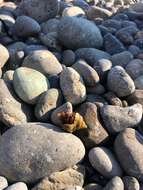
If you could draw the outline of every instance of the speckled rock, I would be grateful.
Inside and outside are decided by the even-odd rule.
[[[135,90],[135,92],[129,96],[128,95],[127,100],[130,105],[134,104],[139,103],[143,106],[143,90]]]
[[[126,69],[126,72],[133,78],[131,79],[135,79],[142,75],[143,75],[143,61],[139,59],[133,59],[133,60],[129,62],[125,69]]]
[[[13,79],[13,83],[15,91],[20,98],[25,102],[29,104],[36,104],[39,97],[43,92],[47,91],[49,87],[49,83],[47,78],[41,73],[33,69],[28,68],[24,67],[19,67],[21,68],[16,69],[14,73]]]
[[[114,146],[116,154],[120,163],[122,167],[126,173],[127,174],[131,176],[136,177],[141,181],[143,181],[143,158],[142,160],[143,152],[143,139],[141,134],[137,131],[133,129],[129,128],[127,129],[126,129],[117,136]]]
[[[22,182],[17,182],[19,183],[16,183],[12,185],[5,189],[8,190],[19,190],[17,189],[24,190],[28,190],[28,188],[26,184]]]
[[[84,143],[86,148],[89,149],[98,145],[100,145],[107,141],[108,137],[109,137],[107,131],[105,130],[100,122],[98,113],[97,111],[97,107],[93,103],[87,102],[85,103],[84,103],[76,110],[83,116],[85,123],[86,121],[87,127],[86,129],[82,129],[77,131],[76,134],[83,142]]]
[[[56,0],[40,0],[42,1],[36,0],[26,0],[22,1],[18,8],[17,13],[19,15],[23,14],[28,16],[31,17],[39,22],[43,22],[51,18],[55,17],[58,12],[58,1]]]
[[[136,89],[140,89],[143,90],[143,75],[139,76],[138,78],[136,78],[134,82]]]
[[[53,124],[60,126],[62,125],[62,122],[58,116],[58,113],[64,112],[67,113],[72,113],[73,111],[72,104],[70,102],[66,102],[66,103],[60,106],[53,111],[51,115],[51,120]]]
[[[72,68],[68,67],[69,68],[65,68],[60,75],[60,86],[62,90],[64,96],[66,100],[67,101],[68,101],[75,105],[80,103],[84,101],[86,98],[86,89],[84,85],[83,80],[79,74],[78,75],[77,71]]]
[[[142,118],[142,105],[140,104],[135,104],[132,106],[123,108],[118,106],[106,105],[102,107],[100,111],[102,119],[103,119],[105,127],[106,127],[111,134],[119,132],[125,129],[126,128],[132,127],[136,127],[140,122]]]
[[[5,72],[3,76],[3,79],[6,81],[12,81],[13,80],[13,76],[14,72],[13,70],[9,70]]]
[[[17,99],[15,94],[11,83],[6,82],[2,79],[0,79],[0,121],[2,121],[6,126],[11,127],[14,125],[25,123],[31,120],[31,113],[30,115],[31,110],[28,106],[21,102]]]
[[[128,51],[123,51],[123,52],[116,54],[114,54],[111,58],[111,59],[113,66],[119,65],[120,66],[124,67],[133,59],[133,55]]]
[[[108,183],[103,189],[104,190],[124,190],[124,186],[123,182],[121,178],[117,176],[117,177],[112,178]]]
[[[12,128],[3,134],[1,140],[0,155],[1,153],[0,164],[0,173],[7,177],[11,181],[22,181],[28,183],[33,183],[46,176],[50,176],[54,172],[63,170],[74,165],[78,162],[84,157],[85,151],[84,147],[80,140],[72,134],[61,132],[59,128],[50,124],[44,123],[29,123],[19,126]]]
[[[62,14],[63,17],[68,16],[72,17],[73,16],[78,16],[76,17],[82,16],[86,15],[85,14],[84,10],[81,8],[76,6],[73,6],[65,8]]]
[[[123,178],[123,182],[124,184],[125,190],[140,190],[140,185],[138,181],[135,177],[128,176],[124,176]]]
[[[96,147],[98,148],[94,148],[90,150],[89,155],[89,160],[91,164],[93,167],[94,168],[105,177],[110,179],[111,178],[115,177],[116,176],[122,176],[122,169],[121,169],[119,164],[113,154],[110,150],[104,147]]]
[[[83,60],[79,60],[71,67],[73,68],[78,72],[83,79],[85,83],[86,86],[95,86],[99,81],[99,77],[96,71],[89,65]]]
[[[93,183],[89,184],[84,187],[84,190],[102,190],[103,187],[97,184]]]
[[[102,59],[109,59],[110,57],[110,55],[104,51],[93,48],[81,48],[79,49],[75,52],[76,54],[77,59],[82,59],[86,61],[88,61],[86,62],[92,66],[99,60]]]
[[[91,6],[87,11],[87,15],[88,19],[93,20],[97,18],[101,18],[106,19],[112,15],[112,11],[111,13],[109,10],[102,8],[101,8],[98,6]]]
[[[13,26],[12,31],[14,35],[21,37],[26,37],[33,36],[39,33],[40,31],[40,25],[33,19],[27,16],[21,16],[17,17],[15,24]]]
[[[44,74],[49,75],[58,74],[62,71],[62,67],[58,60],[57,59],[50,51],[46,50],[38,50],[40,51],[35,51],[29,54],[24,60],[22,66],[24,67],[28,67],[36,70]]]
[[[75,62],[75,53],[71,50],[66,50],[63,52],[62,59],[62,63],[67,66],[70,66],[74,64]]]
[[[100,31],[96,25],[91,22],[87,20],[82,18],[72,17],[65,17],[63,18],[62,18],[59,25],[58,36],[59,36],[58,38],[63,46],[64,46],[70,49],[86,48],[91,47],[95,48],[99,48],[101,47],[103,43],[103,39],[101,35]]]
[[[104,37],[104,46],[106,51],[112,55],[118,53],[123,52],[121,51],[125,51],[125,48],[123,44],[113,35],[109,33],[110,34],[106,34]]]
[[[0,45],[0,55],[1,53],[0,60],[0,68],[2,68],[8,60],[9,58],[9,53],[6,47],[1,44]]]
[[[0,189],[2,190],[6,188],[7,186],[8,188],[8,182],[6,178],[2,176],[0,176]]]
[[[124,69],[120,66],[117,66],[113,67],[110,71],[108,75],[107,84],[108,82],[108,87],[111,91],[115,92],[118,96],[118,97],[122,97],[127,96],[131,94],[135,91],[135,86],[133,80],[131,78]]]
[[[70,186],[79,186],[79,187],[83,186],[84,181],[85,173],[83,168],[79,166],[77,169],[74,169],[70,168],[66,170],[60,172],[56,172],[51,175],[50,176],[45,178],[37,185],[33,188],[31,189],[34,190],[38,190],[42,189],[47,190],[62,190],[69,187]]]
[[[53,88],[50,89],[42,94],[39,99],[36,105],[35,110],[35,115],[38,120],[43,121],[48,121],[50,117],[51,113],[54,109],[62,104],[62,95],[60,90]]]

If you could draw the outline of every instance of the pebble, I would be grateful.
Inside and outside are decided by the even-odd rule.
[[[27,16],[19,16],[16,20],[15,24],[13,26],[12,30],[14,35],[21,37],[27,37],[37,35],[40,31],[41,29],[39,24],[33,19]]]
[[[109,137],[107,132],[102,125],[99,119],[99,117],[96,105],[92,103],[88,102],[86,102],[82,104],[77,110],[83,117],[87,125],[87,129],[80,130],[76,132],[76,134],[83,142],[86,148],[89,149],[98,145],[104,144],[108,139],[108,137]]]
[[[85,172],[83,168],[79,166],[79,167],[76,168],[78,169],[70,168],[60,172],[56,172],[52,174],[48,177],[44,178],[40,183],[33,188],[31,189],[34,190],[41,190],[39,189],[53,190],[57,189],[57,190],[61,189],[60,190],[67,188],[69,188],[71,186],[75,186],[82,187],[84,182]]]
[[[126,129],[118,135],[115,141],[114,146],[115,151],[118,159],[124,171],[130,176],[131,176],[135,177],[141,181],[143,181],[143,166],[142,162],[143,148],[142,146],[143,142],[143,138],[141,134],[137,131],[134,129],[133,129],[130,128]]]
[[[0,176],[0,189],[3,190],[8,187],[8,182],[6,178],[2,176]]]
[[[24,60],[22,66],[24,67],[28,67],[36,70],[46,75],[51,75],[58,74],[62,71],[62,67],[58,60],[57,59],[54,55],[54,54],[47,50],[41,50],[37,51],[34,51],[29,54]]]
[[[40,121],[45,121],[45,122],[49,120],[51,113],[55,108],[59,107],[62,103],[62,95],[61,91],[57,89],[52,88],[42,94],[39,98],[39,99],[35,107],[35,114],[36,118]]]
[[[65,50],[62,55],[62,62],[65,66],[69,67],[67,66],[72,66],[75,62],[76,57],[74,51],[70,50]]]
[[[99,83],[94,87],[87,87],[86,90],[87,88],[87,93],[90,94],[94,94],[101,95],[105,93],[105,90],[104,86]]]
[[[0,45],[0,55],[1,53],[0,60],[0,68],[1,68],[5,65],[9,58],[9,53],[6,47],[1,44]]]
[[[3,76],[4,81],[13,81],[13,77],[14,71],[13,70],[9,70],[5,72]]]
[[[143,75],[139,76],[138,78],[136,78],[134,82],[136,89],[143,89]]]
[[[141,51],[138,47],[134,45],[130,45],[128,49],[128,51],[130,51],[135,58],[140,52],[141,54]]]
[[[14,91],[12,84],[12,83],[5,82],[3,79],[0,79],[0,100],[1,104],[0,105],[0,121],[1,121],[8,127],[12,127],[15,125],[16,125],[29,122],[30,120],[31,122],[31,109],[25,104],[18,99],[17,98]]]
[[[22,15],[23,15],[23,14],[28,16],[32,18],[41,23],[42,22],[43,22],[47,20],[56,16],[58,12],[58,1],[56,0],[40,0],[42,1],[36,0],[25,0],[21,2],[17,9],[17,14]]]
[[[5,189],[8,190],[19,190],[17,189],[24,190],[28,190],[28,188],[26,184],[22,182],[17,182],[19,183],[16,183],[12,185]]]
[[[72,7],[68,7],[63,10],[62,15],[63,17],[68,16],[73,17],[74,16],[78,17],[86,15],[85,14],[84,10],[82,8],[75,6],[70,6]]]
[[[111,61],[113,65],[113,66],[117,66],[118,65],[124,67],[131,61],[132,61],[133,57],[133,55],[128,51],[123,51],[123,52],[115,54],[112,56],[111,57]]]
[[[142,118],[142,105],[138,103],[139,104],[135,104],[132,106],[123,108],[118,106],[107,105],[103,106],[100,110],[101,116],[104,122],[105,127],[106,127],[111,134],[114,134],[122,131],[126,128],[137,127],[140,122]]]
[[[119,164],[113,154],[110,150],[104,147],[97,147],[92,149],[91,149],[89,153],[89,160],[94,169],[98,171],[100,173],[105,177],[110,179],[116,176],[122,176],[122,169],[121,169]]]
[[[85,151],[84,146],[78,138],[71,134],[60,132],[60,129],[50,124],[42,123],[30,123],[32,124],[27,124],[15,127],[10,129],[4,133],[1,139],[1,143],[0,152],[1,156],[0,163],[0,173],[7,177],[11,181],[18,181],[20,180],[27,183],[33,183],[42,178],[50,175],[54,172],[63,170],[74,165],[80,161],[84,157]]]
[[[45,34],[52,32],[57,32],[59,23],[60,23],[60,20],[56,18],[54,18],[47,20],[47,21],[42,23],[41,26],[41,32]]]
[[[60,77],[60,86],[62,90],[64,96],[66,100],[67,101],[71,102],[74,105],[81,103],[86,99],[86,90],[83,80],[76,70],[75,70],[72,68],[68,67],[66,68],[61,72]]]
[[[140,190],[140,185],[138,181],[135,177],[128,176],[124,176],[123,179],[124,186],[126,190]]]
[[[112,68],[109,72],[107,79],[108,86],[109,90],[110,90],[116,93],[118,97],[122,97],[127,96],[131,94],[135,91],[135,85],[132,79],[131,78],[123,68],[124,67],[118,66],[116,66]]]
[[[84,188],[84,190],[102,190],[102,186],[99,185],[94,183],[93,183],[86,185]]]
[[[140,76],[143,75],[143,61],[139,59],[133,59],[133,60],[129,62],[125,69],[126,69],[126,71],[132,78],[134,80]]]
[[[128,103],[132,105],[133,104],[139,103],[140,104],[143,106],[143,90],[137,90],[139,89],[135,90],[135,92],[127,97],[127,99]]]
[[[114,35],[110,34],[106,34],[104,37],[104,47],[106,51],[107,52],[111,54],[111,55],[122,52],[123,51],[125,51],[125,47],[124,46],[119,40],[120,39],[117,39]]]
[[[108,183],[103,189],[104,190],[124,190],[124,185],[122,179],[120,177],[116,176],[117,177],[112,178]]]
[[[78,60],[73,66],[72,64],[72,68],[76,70],[80,75],[83,79],[84,82],[86,86],[95,86],[99,81],[99,77],[96,71],[89,65],[83,60]]]
[[[20,98],[25,102],[29,104],[36,104],[39,97],[43,92],[47,91],[49,87],[49,83],[47,78],[41,73],[33,69],[28,68],[24,67],[19,67],[21,68],[16,69],[14,73],[13,79],[13,83],[15,91]]]
[[[89,47],[98,48],[102,47],[103,41],[102,35],[101,35],[100,31],[97,26],[90,21],[87,20],[83,18],[71,17],[63,17],[60,22],[59,27],[58,34],[58,38],[62,45],[70,49],[87,48]]]
[[[75,51],[76,57],[78,59],[82,59],[86,61],[89,65],[94,66],[95,63],[101,59],[110,59],[110,55],[106,52],[98,49],[92,48],[81,48]]]

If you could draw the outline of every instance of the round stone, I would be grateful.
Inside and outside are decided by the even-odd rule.
[[[29,104],[36,104],[39,97],[42,93],[48,90],[49,84],[48,79],[41,73],[33,69],[28,68],[24,67],[19,67],[21,68],[16,69],[14,73],[13,79],[13,83],[15,91],[20,98],[25,102]]]
[[[3,79],[6,81],[12,81],[13,80],[13,76],[14,72],[13,70],[9,70],[5,72],[3,76]]]
[[[131,94],[135,91],[135,86],[133,80],[131,78],[124,69],[120,66],[117,66],[113,67],[110,71],[108,75],[107,84],[108,82],[108,87],[111,91],[115,92],[118,96],[118,97],[122,97],[127,96]]]
[[[140,190],[140,185],[138,181],[135,177],[128,176],[124,176],[123,178],[123,182],[124,184],[125,190]]]
[[[120,177],[116,176],[117,177],[112,178],[103,189],[104,190],[124,190],[124,185],[122,179]]]
[[[17,189],[22,190],[28,190],[28,189],[26,184],[22,182],[17,182],[19,183],[16,183],[12,185],[5,189],[8,190],[19,190]]]
[[[105,177],[110,179],[111,178],[117,176],[122,176],[122,171],[119,164],[113,154],[110,150],[104,147],[96,147],[98,148],[94,148],[90,150],[89,155],[89,160],[91,164],[94,168],[95,169],[101,174]]]
[[[140,89],[143,90],[143,75],[139,76],[138,78],[136,78],[134,82],[135,84],[136,89]]]
[[[43,22],[51,18],[55,17],[58,12],[58,0],[39,0],[41,1],[37,0],[23,0],[19,6],[17,11],[18,13],[19,14],[26,15],[32,18],[41,23],[42,22]]]
[[[72,49],[84,48],[89,47],[99,48],[102,47],[103,41],[102,35],[101,35],[100,31],[97,26],[90,21],[87,20],[82,18],[74,17],[63,17],[60,22],[59,26],[58,35],[58,39],[60,40],[61,44],[67,48]]]
[[[6,188],[7,186],[8,188],[8,182],[6,178],[2,176],[0,176],[0,189],[2,190]]]
[[[53,88],[50,89],[42,94],[39,99],[37,105],[36,103],[35,111],[35,115],[38,120],[43,121],[48,121],[50,117],[51,113],[55,108],[59,107],[62,103],[62,95],[60,90]]]
[[[34,51],[29,54],[24,60],[22,66],[24,67],[28,67],[36,70],[46,75],[51,75],[58,74],[62,71],[62,67],[61,65],[55,56],[55,55],[50,52],[51,51],[45,50],[37,50],[39,51]]]
[[[67,66],[70,66],[74,64],[75,60],[76,57],[74,52],[71,50],[66,50],[63,52],[62,59],[62,63]]]
[[[81,7],[72,6],[70,7],[65,8],[62,14],[63,17],[68,16],[72,17],[73,16],[79,16],[77,17],[81,16],[84,16],[85,15],[85,11],[84,13],[83,9],[79,8]]]
[[[19,126],[14,127],[10,129],[4,133],[1,139],[0,156],[1,154],[0,161],[0,173],[7,177],[11,181],[22,181],[28,183],[33,183],[45,177],[50,175],[54,172],[61,171],[65,169],[73,166],[83,159],[85,153],[85,149],[81,141],[75,136],[69,133],[65,133],[55,126],[50,124],[42,123],[29,123]]]
[[[41,29],[39,24],[33,19],[27,16],[20,16],[18,17],[17,17],[16,21],[12,29],[14,35],[21,37],[26,37],[33,36],[39,33]]]
[[[143,136],[137,131],[133,129],[129,128],[127,129],[126,129],[117,136],[114,146],[117,157],[120,162],[121,165],[125,172],[130,176],[136,177],[137,178],[141,181],[143,181],[143,158],[142,160],[143,154]]]
[[[1,44],[0,45],[0,56],[1,54],[0,59],[0,68],[2,68],[8,60],[9,58],[9,53],[6,47]]]
[[[65,68],[60,75],[60,86],[62,90],[64,96],[66,100],[67,101],[68,101],[75,105],[80,103],[84,101],[86,98],[86,88],[85,88],[83,80],[76,70],[72,69],[74,68],[67,67],[69,68]]]

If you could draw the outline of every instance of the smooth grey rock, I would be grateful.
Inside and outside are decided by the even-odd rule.
[[[117,177],[112,178],[108,183],[103,189],[104,190],[124,190],[124,185],[122,179],[120,177],[116,176]]]
[[[99,77],[96,71],[89,65],[83,60],[78,60],[73,66],[72,64],[72,68],[73,68],[80,74],[84,81],[86,86],[95,86],[99,81]]]
[[[39,23],[35,21],[35,20],[27,16],[20,16],[18,17],[17,18],[15,24],[13,26],[12,31],[14,35],[21,37],[27,37],[37,35],[40,31],[41,29]]]
[[[102,190],[103,187],[95,183],[91,183],[87,185],[84,187],[84,190]]]
[[[87,94],[92,94],[101,95],[105,93],[105,89],[104,86],[99,83],[94,87],[89,87],[85,88],[87,89]]]
[[[140,104],[135,104],[132,106],[123,108],[118,106],[107,105],[103,106],[100,110],[101,116],[104,122],[105,127],[106,127],[111,134],[120,132],[124,130],[125,129],[131,127],[129,128],[135,127],[139,124],[142,118],[142,105]]]
[[[103,41],[102,35],[101,35],[100,31],[96,25],[89,21],[85,19],[76,17],[63,17],[60,22],[59,27],[58,34],[58,38],[63,46],[70,49],[87,48],[89,47],[98,48],[102,47]]]
[[[0,59],[0,68],[1,68],[5,65],[9,58],[9,53],[7,48],[1,44],[0,45],[0,56],[1,54]]]
[[[143,107],[143,90],[135,90],[135,92],[129,96],[127,98],[128,103],[131,105],[138,103],[140,103]]]
[[[83,145],[81,141],[75,136],[71,134],[62,132],[59,128],[50,124],[44,123],[29,123],[17,126],[11,129],[4,133],[1,139],[0,144],[1,142],[0,153],[1,156],[0,161],[0,174],[4,175],[11,181],[22,181],[28,183],[32,183],[36,182],[40,179],[50,176],[53,172],[61,171],[74,165],[79,162],[83,158],[85,154],[85,150]]]
[[[88,61],[86,62],[92,66],[99,60],[102,59],[110,59],[110,55],[104,51],[93,48],[81,48],[75,51],[75,52],[77,59],[82,59],[86,61]]]
[[[114,146],[115,151],[118,159],[122,167],[126,173],[127,174],[130,176],[131,176],[135,177],[141,181],[143,181],[143,161],[142,156],[143,158],[143,136],[137,131],[133,129],[129,128],[127,129],[126,129],[118,135],[115,141]]]
[[[62,122],[58,116],[58,113],[64,112],[67,113],[73,113],[73,108],[71,103],[69,102],[67,102],[65,103],[54,110],[51,115],[51,120],[53,124],[60,126],[62,125]]]
[[[14,90],[12,84],[12,83],[5,82],[3,79],[0,79],[0,121],[2,121],[6,126],[11,127],[15,125],[22,124],[22,123],[26,123],[29,121],[31,121],[31,109],[25,104],[19,100],[17,98],[14,92]]]
[[[133,60],[129,62],[125,69],[126,69],[126,72],[130,75],[133,80],[134,80],[140,76],[143,75],[143,61],[139,59],[133,59]]]
[[[124,67],[133,59],[133,55],[128,51],[123,51],[123,52],[116,54],[115,53],[112,57],[111,55],[111,61],[113,65],[114,66],[118,65]]]
[[[3,190],[7,187],[8,187],[8,182],[6,178],[2,176],[0,176],[0,189]]]
[[[49,83],[47,78],[41,73],[33,69],[28,68],[24,67],[19,67],[21,68],[16,69],[14,73],[13,79],[13,83],[15,91],[20,98],[25,102],[29,104],[36,104],[39,97],[43,92],[47,91],[49,87]]]
[[[12,185],[5,189],[8,190],[19,190],[17,189],[22,190],[28,190],[28,188],[26,184],[22,182],[18,182]]]
[[[111,178],[115,177],[116,176],[122,176],[122,170],[119,164],[113,154],[110,150],[104,147],[97,147],[92,149],[91,149],[89,153],[89,160],[94,169],[96,170],[105,177],[110,179]]]
[[[143,90],[143,75],[139,76],[139,77],[135,79],[134,83],[137,90],[138,89]]]
[[[95,104],[88,102],[84,102],[77,110],[77,112],[81,114],[84,120],[87,125],[87,128],[85,129],[78,130],[75,134],[82,140],[85,145],[86,148],[89,149],[94,147],[98,145],[104,144],[108,139],[108,137],[109,137],[107,132],[103,127],[100,121],[99,116],[97,110],[97,106]]]
[[[62,95],[60,90],[53,88],[50,89],[42,94],[39,99],[36,105],[35,110],[35,114],[36,118],[40,121],[48,121],[50,117],[52,111],[56,108],[62,104]]]
[[[67,66],[70,66],[74,64],[75,62],[75,53],[71,50],[66,50],[63,52],[62,59],[62,63]]]
[[[41,25],[41,32],[45,34],[53,32],[57,32],[58,30],[58,26],[60,22],[60,20],[56,18],[52,18],[54,19],[50,19],[45,22],[44,21]]]
[[[123,178],[123,182],[124,184],[125,190],[140,190],[140,185],[138,181],[135,177],[128,176],[124,176]]]
[[[29,55],[29,54],[34,52],[35,51],[43,50],[47,50],[47,47],[43,45],[39,45],[35,44],[36,45],[27,45],[25,49],[24,50],[25,56]]]
[[[35,51],[29,54],[24,60],[22,66],[24,67],[28,67],[36,70],[46,75],[51,75],[58,74],[62,71],[62,67],[61,65],[57,59],[50,51],[46,50],[38,50],[40,51]]]
[[[116,66],[112,68],[109,72],[107,80],[109,90],[110,90],[117,94],[118,97],[122,97],[127,96],[131,94],[135,91],[135,86],[133,80],[131,78],[124,69],[120,66]]]
[[[55,17],[58,12],[58,1],[56,0],[39,0],[41,1],[37,0],[25,0],[23,1],[22,1],[18,7],[17,12],[17,14],[22,15],[26,15],[32,18],[41,23],[42,22],[43,22],[51,18]]]
[[[83,80],[76,70],[75,70],[72,68],[68,67],[66,68],[61,72],[60,77],[60,86],[62,90],[64,96],[66,100],[67,101],[71,102],[74,105],[81,103],[86,99],[86,88],[85,88]]]

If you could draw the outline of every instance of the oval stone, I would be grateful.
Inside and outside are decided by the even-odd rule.
[[[35,182],[43,177],[51,175],[53,172],[60,171],[75,165],[77,163],[84,157],[85,153],[85,149],[81,141],[75,136],[71,134],[62,132],[57,127],[50,124],[44,123],[29,123],[19,126],[14,127],[4,133],[0,141],[1,145],[0,150],[0,174],[6,177],[11,181],[21,181],[29,183]]]
[[[29,104],[36,104],[37,102],[37,100],[42,93],[48,90],[49,85],[48,80],[43,74],[33,69],[28,68],[24,67],[19,67],[21,68],[16,69],[14,73],[13,79],[13,83],[15,91],[20,98],[25,102]]]

